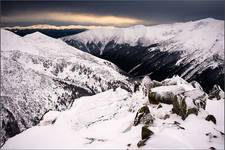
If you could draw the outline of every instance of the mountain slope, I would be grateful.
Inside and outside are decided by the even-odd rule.
[[[70,107],[75,99],[82,96],[92,95],[112,88],[121,87],[130,91],[131,84],[127,81],[127,78],[119,73],[119,70],[116,66],[109,62],[95,57],[91,55],[78,50],[57,39],[54,39],[37,32],[23,37],[18,36],[6,30],[1,30],[1,111],[1,145],[9,138],[38,123],[43,115],[50,110],[64,110]]]
[[[13,149],[17,148],[24,149],[66,149],[108,149],[136,149],[140,146],[137,145],[142,138],[143,134],[143,122],[136,125],[134,123],[139,110],[142,110],[143,106],[148,108],[150,116],[154,118],[152,123],[148,124],[148,127],[153,133],[142,146],[140,149],[211,149],[210,147],[214,147],[216,149],[222,149],[224,145],[224,99],[214,100],[205,99],[207,101],[205,110],[201,108],[198,110],[198,114],[191,114],[183,121],[180,116],[172,113],[172,110],[174,105],[161,103],[159,104],[150,104],[148,98],[140,91],[131,94],[121,88],[117,88],[115,91],[109,90],[92,96],[82,97],[75,101],[70,109],[62,112],[52,111],[47,113],[43,118],[39,125],[32,128],[8,140],[2,149]],[[178,87],[185,87],[187,93],[191,92],[187,99],[190,103],[197,97],[192,92],[194,91],[203,92],[200,87],[195,87],[191,84],[178,77],[164,80],[161,86],[154,88],[154,91],[159,91],[161,96],[169,89],[179,93]],[[213,114],[216,118],[216,124],[205,119],[208,114]],[[201,98],[197,98],[197,101],[201,101]],[[141,114],[147,118],[146,114]]]
[[[147,27],[139,25],[127,28],[111,28],[113,29],[102,28],[91,30],[75,35],[62,38],[65,42],[71,45],[86,52],[90,53],[101,58],[111,61],[132,76],[140,76],[149,74],[152,79],[162,80],[177,74],[189,81],[196,80],[201,84],[206,91],[208,91],[212,88],[214,84],[219,84],[223,89],[224,79],[223,67],[224,56],[223,54],[224,50],[224,21],[208,18],[206,19],[191,22],[160,25]]]

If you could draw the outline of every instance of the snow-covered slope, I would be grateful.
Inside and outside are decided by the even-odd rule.
[[[162,103],[158,104],[149,104],[148,98],[143,95],[142,90],[132,94],[118,87],[115,91],[111,90],[92,96],[83,97],[75,101],[70,109],[62,112],[52,111],[45,115],[39,125],[32,128],[8,140],[2,149],[12,149],[16,148],[27,149],[65,149],[69,148],[76,149],[108,149],[138,149],[137,144],[142,138],[143,124],[134,125],[134,119],[139,108],[146,105],[149,109],[151,114],[154,118],[153,124],[150,124],[148,128],[154,133],[145,143],[141,149],[208,149],[210,148],[223,149],[224,145],[224,100],[207,100],[207,104],[205,109],[200,109],[197,115],[191,114],[184,120],[179,116],[171,112],[173,105],[166,104]],[[195,89],[201,91],[199,88],[195,88],[190,84],[180,78],[176,77],[162,82],[163,86],[159,87],[163,90],[167,90],[169,86],[187,86],[186,91]],[[216,124],[205,120],[205,119],[208,114],[214,115],[216,119]]]
[[[161,80],[171,76],[177,74],[183,77],[187,80],[196,80],[200,82],[207,91],[212,88],[214,84],[218,84],[223,88],[223,75],[222,66],[224,59],[224,21],[209,18],[200,20],[181,23],[150,26],[149,27],[140,25],[127,28],[115,28],[109,29],[105,28],[101,28],[93,30],[89,30],[79,34],[62,38],[65,41],[69,44],[82,50],[115,63],[121,68],[130,74],[135,76],[140,75],[151,74],[150,76],[158,80]]]
[[[54,39],[37,32],[23,37],[18,36],[6,30],[1,30],[1,111],[1,141],[2,144],[7,138],[11,137],[32,126],[37,124],[43,115],[50,110],[64,110],[70,107],[75,99],[82,96],[92,95],[112,88],[121,87],[130,91],[130,84],[127,80],[127,78],[119,73],[119,69],[113,64],[109,62],[90,55],[68,45],[62,41],[57,39]]]

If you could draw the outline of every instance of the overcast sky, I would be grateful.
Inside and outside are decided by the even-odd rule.
[[[164,23],[179,22],[201,19],[207,18],[209,17],[224,20],[224,1],[214,0],[188,0],[190,1],[180,0],[181,1],[176,0],[140,1],[104,1],[100,0],[96,1],[92,0],[92,1],[83,0],[81,1],[41,1],[37,2],[33,1],[7,1],[1,2],[2,9],[1,22],[2,26],[17,26],[15,25],[24,26],[38,24],[65,25],[73,25],[116,26],[127,26],[139,24],[152,25]]]

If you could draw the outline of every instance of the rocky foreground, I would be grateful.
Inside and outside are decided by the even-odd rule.
[[[3,149],[9,149],[20,148],[25,149],[37,148],[35,149],[43,148],[47,149],[54,148],[110,148],[130,149],[137,148],[149,149],[150,148],[162,148],[207,149],[224,149],[224,92],[216,85],[208,95],[196,81],[189,83],[177,76],[172,77],[174,78],[167,79],[160,82],[152,80],[146,76],[140,84],[136,84],[134,94],[118,87],[115,91],[113,89],[91,96],[82,97],[73,102],[73,106],[69,109],[61,112],[57,111],[50,111],[45,115],[38,125],[31,128],[23,132],[8,140],[3,147]]]

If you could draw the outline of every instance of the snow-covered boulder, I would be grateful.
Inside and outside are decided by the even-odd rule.
[[[194,88],[190,85],[172,85],[168,86],[163,86],[151,89],[148,96],[149,100],[149,102],[153,104],[164,103],[169,104],[173,104],[173,112],[179,115],[184,119],[190,114],[193,113],[197,115],[199,113],[197,113],[200,107],[201,108],[205,109],[206,105],[207,94],[201,90],[196,88]]]
[[[187,84],[189,83],[182,78],[176,75],[174,76],[171,78],[166,79],[161,82],[163,86],[164,85],[165,86],[172,85]]]
[[[148,91],[152,88],[159,86],[162,86],[161,82],[159,82],[155,80],[150,80],[152,79],[148,76],[145,76],[142,80],[141,84],[143,93],[147,96],[148,95]]]
[[[149,100],[149,102],[153,104],[157,104],[161,102],[164,103],[168,104],[172,104],[176,95],[184,92],[188,90],[185,88],[192,88],[192,87],[184,85],[170,85],[168,86],[161,86],[154,88],[152,88],[149,92],[148,96]]]

